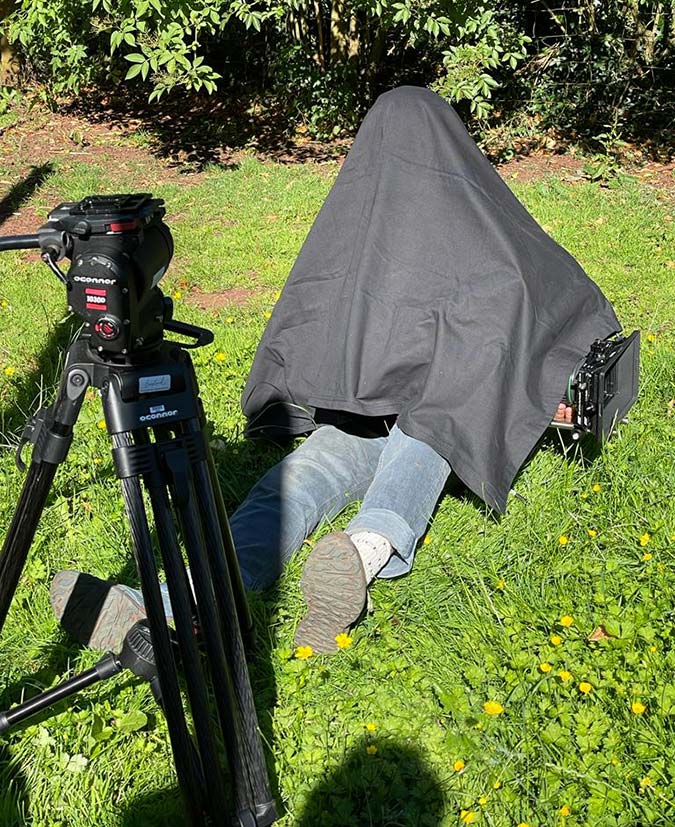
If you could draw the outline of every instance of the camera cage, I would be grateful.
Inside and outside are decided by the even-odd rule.
[[[574,441],[589,433],[599,445],[610,438],[618,423],[623,422],[638,395],[640,333],[636,330],[627,336],[615,334],[605,339],[598,339],[592,345],[590,350],[569,378],[565,402],[573,408],[572,422],[552,422],[550,426],[560,431],[569,430]]]

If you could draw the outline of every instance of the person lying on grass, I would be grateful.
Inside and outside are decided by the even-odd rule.
[[[309,437],[258,481],[230,521],[245,585],[250,589],[268,588],[321,520],[334,518],[348,503],[361,502],[359,511],[343,532],[332,532],[319,540],[308,557],[300,582],[308,611],[296,630],[295,642],[321,653],[336,650],[336,636],[351,627],[365,611],[369,585],[375,577],[395,577],[410,571],[416,548],[452,470],[488,506],[503,513],[514,477],[552,420],[572,421],[572,409],[561,401],[562,390],[594,340],[618,332],[621,327],[608,301],[575,261],[540,228],[481,153],[448,103],[426,89],[402,86],[381,96],[367,115],[340,172],[307,237],[257,349],[241,401],[249,437],[287,438],[309,433]],[[80,618],[73,633],[95,648],[119,650],[126,630],[144,614],[140,592],[75,572],[59,572],[51,587],[51,601],[58,618]]]

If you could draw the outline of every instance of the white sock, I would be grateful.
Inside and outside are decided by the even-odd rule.
[[[365,571],[367,583],[371,582],[388,561],[395,550],[386,538],[374,532],[362,531],[350,535],[352,541],[356,547]]]

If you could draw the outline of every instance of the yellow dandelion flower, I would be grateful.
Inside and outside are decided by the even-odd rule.
[[[647,552],[642,556],[642,560],[647,562],[653,559],[653,555],[651,552]]]
[[[651,537],[651,535],[649,532],[645,532],[640,538],[640,545],[643,547],[647,545],[650,541]]]
[[[566,545],[568,542],[568,537],[565,535],[561,535],[558,540],[559,544],[562,545]]]
[[[583,492],[580,494],[580,498],[584,500],[586,500],[588,497],[589,496],[587,492]]]
[[[651,332],[647,334],[646,338],[648,342],[653,343],[656,339],[656,335]]]
[[[591,529],[590,528],[586,530],[590,538],[595,538],[597,535],[597,530]]]
[[[461,759],[459,759],[454,762],[453,766],[453,770],[456,772],[461,772],[465,767],[465,762]]]
[[[2,300],[0,303],[0,307],[1,307],[4,309],[8,307],[9,306],[9,302],[6,300]]]
[[[182,297],[182,292],[178,290],[176,290],[173,294],[172,298],[177,301],[178,299],[179,301]]]
[[[529,823],[527,822],[521,822],[516,826],[519,827],[530,827]]]
[[[482,806],[486,805],[488,801],[487,797],[485,795],[478,797],[478,804]]]
[[[460,813],[460,821],[464,824],[470,824],[475,822],[477,817],[476,811],[470,810],[466,810],[462,809]]]
[[[500,789],[502,785],[501,781],[498,780],[493,783],[493,789],[496,790]]]
[[[303,660],[307,659],[313,655],[313,650],[311,646],[298,646],[295,651],[295,657],[299,659]]]
[[[17,370],[13,367],[9,366],[3,369],[3,373],[7,376],[10,377],[14,375],[16,371]]]
[[[227,358],[225,353],[221,351],[220,351],[215,354],[214,359],[219,362],[225,361],[226,357]]]
[[[279,299],[281,295],[281,291],[277,291],[274,295],[274,299],[275,301]]]
[[[560,809],[558,814],[562,817],[568,817],[571,813],[569,806],[565,805],[563,805]]]
[[[538,668],[542,673],[546,674],[552,671],[552,666],[550,663],[546,662],[541,662],[543,663],[540,663]]]
[[[579,691],[583,694],[588,694],[592,691],[593,687],[589,682],[585,681],[581,681],[578,686]]]
[[[97,422],[97,425],[98,429],[105,430],[106,428],[106,423],[104,419],[102,419]]]
[[[594,485],[593,483],[592,490],[593,492],[597,493],[601,490],[601,486],[599,483],[595,483]]]
[[[489,715],[498,715],[504,713],[504,708],[499,702],[495,701],[486,701],[483,705],[484,712]]]
[[[264,312],[264,316],[266,319],[270,319],[272,314],[270,311],[266,311]]]
[[[572,677],[572,673],[566,670],[560,670],[557,674],[561,681],[565,682],[569,681]]]
[[[505,588],[505,582],[503,578],[500,578],[496,584],[496,588],[502,592]]]
[[[231,324],[235,321],[234,317],[230,316],[228,316],[225,320],[227,324]]]
[[[656,653],[658,650],[657,646],[652,644],[649,648],[649,651],[653,653]]]
[[[367,722],[365,725],[365,729],[369,732],[375,732],[377,729],[377,724],[373,722]]]
[[[550,641],[553,646],[557,646],[561,644],[563,639],[560,635],[556,634],[552,634],[550,637]]]
[[[640,782],[640,787],[643,789],[654,786],[653,785],[653,783],[649,776],[645,776]]]
[[[429,545],[431,542],[432,541],[430,536],[428,535],[426,535],[423,541],[423,545]]]
[[[334,638],[338,648],[343,649],[349,648],[352,644],[352,637],[345,633],[340,633]]]
[[[563,615],[559,621],[560,625],[566,628],[568,628],[572,626],[574,622],[574,618],[570,615]]]
[[[377,746],[371,744],[366,747],[366,751],[368,755],[373,755],[377,754],[378,750]]]
[[[611,762],[612,766],[616,766],[619,764],[619,760],[615,757],[614,756],[611,760]]]
[[[631,705],[631,709],[632,713],[636,715],[640,715],[644,713],[646,709],[645,705],[639,701],[634,701]]]

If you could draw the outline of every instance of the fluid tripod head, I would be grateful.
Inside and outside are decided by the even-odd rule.
[[[153,348],[161,342],[164,328],[182,331],[179,323],[170,324],[173,303],[162,294],[157,284],[166,271],[173,255],[173,240],[169,229],[163,220],[165,213],[164,202],[147,193],[88,196],[79,202],[64,202],[51,211],[45,224],[33,235],[0,237],[0,250],[39,248],[43,260],[66,286],[69,309],[84,319],[91,347],[103,357],[125,356]],[[57,265],[64,257],[72,262],[65,274]]]

